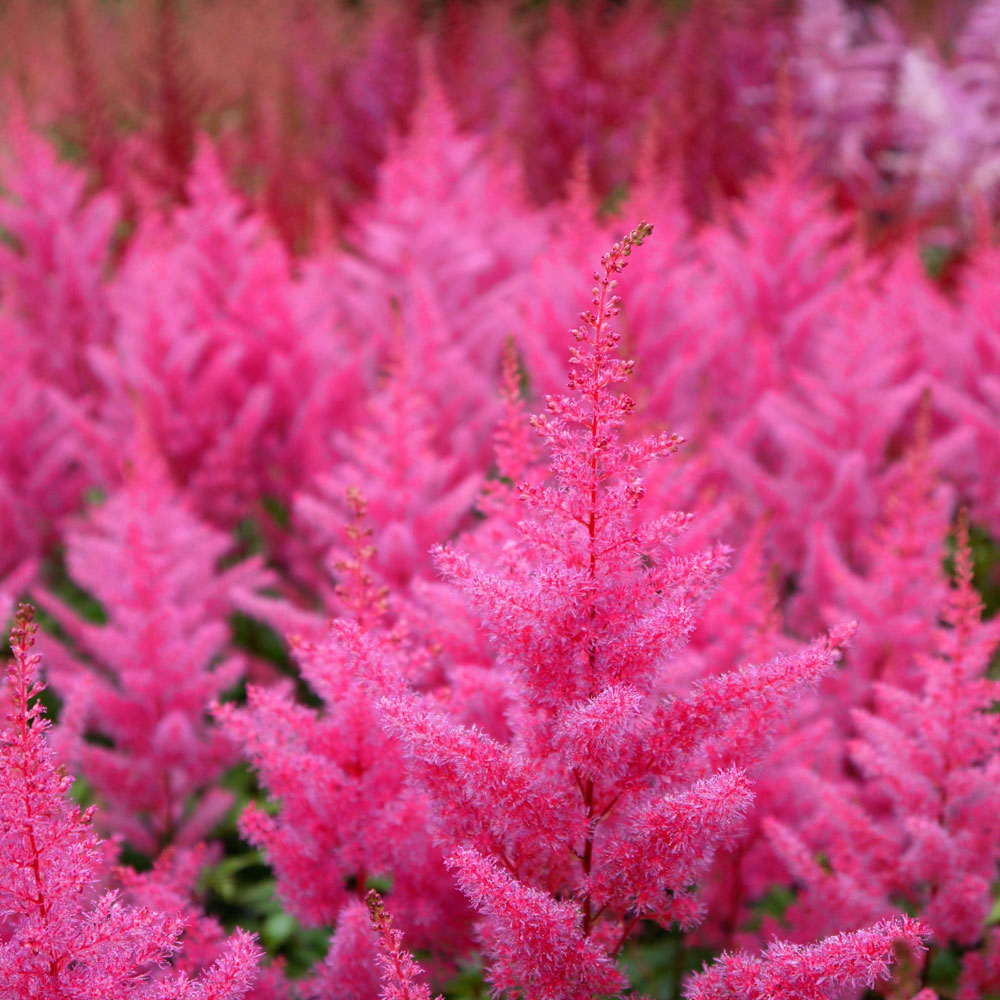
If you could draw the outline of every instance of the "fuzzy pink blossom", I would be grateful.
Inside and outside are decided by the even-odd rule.
[[[375,552],[370,543],[363,498],[355,491],[346,502],[352,513],[338,571],[340,578],[336,600],[343,614],[321,639],[293,638],[292,646],[304,680],[323,703],[319,711],[298,704],[285,686],[249,687],[247,707],[222,706],[216,713],[228,733],[242,744],[264,787],[279,805],[272,813],[251,804],[240,820],[245,837],[264,851],[276,874],[278,891],[289,911],[307,924],[338,924],[342,911],[350,918],[352,898],[363,898],[369,877],[391,876],[394,884],[390,898],[409,937],[422,947],[449,938],[457,947],[464,939],[465,912],[428,834],[428,812],[425,797],[406,785],[400,745],[381,730],[377,705],[379,696],[398,691],[407,680],[422,681],[424,655],[411,644],[402,627],[390,628],[385,591],[370,569]],[[333,942],[350,940],[350,927],[337,931]]]
[[[112,262],[114,229],[120,222],[118,200],[110,191],[88,197],[88,176],[76,166],[61,162],[49,141],[29,128],[23,110],[15,109],[0,137],[0,178],[5,196],[0,200],[0,225],[7,236],[0,250],[0,288],[7,327],[4,336],[5,350],[23,359],[33,373],[83,408],[93,412],[107,390],[107,372],[103,367],[97,350],[111,345],[113,325],[105,275]]]
[[[796,81],[795,98],[809,140],[823,149],[825,172],[859,200],[879,196],[877,153],[888,140],[892,112],[893,82],[903,50],[899,30],[887,12],[879,10],[866,17],[840,0],[807,0],[799,6],[794,23],[794,45],[790,56]]]
[[[157,857],[152,868],[141,873],[124,866],[115,869],[115,873],[123,888],[123,897],[128,903],[143,906],[152,911],[171,915],[181,919],[184,930],[183,949],[173,960],[173,967],[190,976],[210,967],[225,952],[227,935],[218,920],[202,911],[196,891],[196,885],[203,869],[216,860],[214,853],[203,844],[193,848],[169,847]]]
[[[847,714],[852,707],[872,704],[873,684],[889,682],[911,690],[919,681],[919,658],[932,643],[936,613],[947,597],[947,585],[940,572],[941,540],[948,530],[952,501],[951,490],[941,481],[930,452],[926,423],[930,412],[925,408],[917,439],[898,464],[896,483],[883,504],[883,514],[873,526],[872,535],[858,546],[864,569],[850,567],[825,528],[817,524],[804,579],[809,602],[820,607],[827,622],[851,615],[860,625],[848,657],[848,668],[825,681],[826,693],[845,731],[852,729]]]
[[[229,796],[215,784],[235,758],[235,748],[205,716],[211,705],[243,677],[244,659],[230,652],[227,617],[239,606],[241,594],[265,585],[269,579],[256,559],[219,571],[216,564],[231,550],[227,537],[199,520],[173,485],[154,445],[140,433],[133,448],[124,486],[67,533],[67,565],[74,582],[100,602],[107,623],[87,622],[50,593],[45,601],[69,635],[70,647],[50,645],[54,686],[65,699],[73,725],[61,727],[61,749],[93,787],[102,808],[102,820],[139,849],[152,854],[171,842],[191,846],[204,837],[229,805]],[[83,738],[87,730],[104,737],[104,744]]]
[[[131,422],[131,397],[140,396],[145,419],[175,478],[186,490],[202,515],[228,526],[258,509],[255,505],[270,497],[284,504],[328,458],[326,436],[349,413],[355,376],[353,357],[336,333],[311,315],[317,305],[292,275],[290,262],[282,246],[255,215],[248,213],[226,181],[215,149],[205,141],[200,145],[187,186],[188,203],[168,218],[147,213],[122,263],[112,288],[118,391],[106,419],[112,432]]]
[[[483,934],[484,948],[491,961],[490,981],[494,990],[519,992],[544,1000],[584,1000],[595,995],[616,994],[626,986],[626,979],[598,945],[580,934],[580,912],[575,905],[554,899],[547,893],[523,884],[472,849],[466,848],[449,857],[449,865],[455,870],[459,885],[476,908],[489,919]]]
[[[470,469],[461,449],[445,449],[437,438],[438,415],[430,397],[420,384],[413,363],[402,357],[394,359],[381,387],[370,395],[367,419],[351,434],[336,437],[338,459],[330,473],[317,477],[311,491],[302,493],[296,500],[296,519],[316,536],[320,548],[326,550],[328,570],[336,577],[336,550],[351,515],[350,503],[344,503],[349,491],[359,491],[364,496],[366,521],[372,534],[370,568],[394,594],[407,597],[413,580],[431,576],[430,547],[454,535],[467,522],[482,482],[480,473]]]
[[[378,894],[373,889],[366,897],[372,926],[378,942],[377,962],[382,974],[381,1000],[431,1000],[430,988],[419,979],[422,971],[404,946],[401,932],[392,927],[391,919],[387,913]]]
[[[899,943],[917,955],[923,951],[921,924],[907,918],[901,922],[885,921],[862,931],[834,936],[814,945],[800,946],[779,942],[773,944],[759,957],[737,954],[722,955],[711,968],[692,979],[684,991],[688,1000],[838,1000],[847,990],[875,986],[876,982],[887,978]]]
[[[613,961],[644,918],[691,928],[702,918],[695,889],[716,851],[736,838],[752,796],[744,766],[768,743],[783,712],[831,666],[851,629],[837,629],[829,639],[763,664],[709,678],[697,688],[666,699],[670,666],[728,561],[724,546],[683,556],[673,549],[691,519],[679,513],[643,519],[643,469],[656,458],[673,453],[680,441],[666,432],[630,441],[621,434],[635,403],[615,386],[631,377],[632,364],[619,358],[610,322],[618,314],[617,275],[651,230],[643,223],[605,255],[571,353],[570,396],[548,396],[546,413],[532,420],[550,455],[550,479],[521,487],[526,515],[497,565],[481,564],[454,548],[441,549],[438,564],[463,592],[491,637],[496,665],[507,686],[509,734],[499,738],[460,722],[444,701],[403,689],[388,692],[379,703],[387,730],[407,751],[410,781],[428,796],[435,837],[449,854],[460,885],[481,916],[476,929],[491,960],[487,977],[496,989],[575,999],[619,991],[626,985]]]
[[[309,980],[308,991],[310,995],[322,996],[326,1000],[375,1000],[379,993],[378,942],[373,931],[371,914],[363,900],[353,899],[341,908],[325,959],[314,971]]]
[[[38,560],[51,550],[62,532],[64,519],[80,510],[88,490],[105,480],[102,464],[92,453],[89,427],[67,411],[49,384],[32,373],[25,362],[13,357],[6,359],[0,374],[0,393],[5,401],[0,416],[0,588],[12,590],[15,597],[35,574]],[[0,339],[5,341],[6,319],[0,315]]]
[[[180,948],[178,939],[184,923],[178,916],[124,904],[113,891],[101,895],[92,887],[101,874],[102,846],[91,827],[91,815],[71,805],[68,796],[71,779],[57,767],[45,735],[49,726],[37,697],[43,687],[37,679],[38,655],[31,652],[36,632],[29,608],[23,606],[11,635],[12,658],[3,692],[7,708],[0,746],[0,829],[0,905],[5,933],[0,948],[0,995],[57,1000],[239,1000],[253,982],[260,953],[251,935],[235,934],[218,959],[198,979],[160,971]]]
[[[771,840],[801,890],[788,915],[804,939],[831,929],[851,928],[893,910],[901,900],[923,920],[935,945],[953,944],[970,962],[967,982],[989,976],[990,949],[980,949],[991,906],[991,885],[1000,848],[996,791],[1000,730],[995,712],[995,682],[986,677],[986,668],[1000,638],[995,620],[981,621],[981,602],[973,587],[967,528],[964,519],[959,522],[955,581],[929,622],[928,645],[917,654],[914,674],[906,688],[886,682],[875,684],[873,705],[852,712],[857,735],[848,745],[855,779],[803,780],[802,787],[813,807],[793,828],[777,819],[768,821]]]
[[[7,574],[18,573],[7,585],[17,594],[34,572],[34,561],[48,552],[58,537],[64,517],[80,510],[87,490],[106,483],[108,470],[94,416],[103,403],[111,375],[97,355],[110,344],[113,327],[105,278],[112,256],[112,235],[119,218],[116,200],[109,192],[88,197],[86,173],[60,161],[50,143],[30,128],[22,109],[14,106],[0,134],[0,228],[0,341],[5,349],[0,391],[5,403],[0,418],[0,588]]]

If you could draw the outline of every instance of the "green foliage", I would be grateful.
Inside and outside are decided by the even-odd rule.
[[[446,984],[442,991],[446,1000],[486,1000],[491,995],[485,981],[481,962],[461,966],[457,975]]]
[[[64,551],[61,547],[54,550],[45,561],[42,568],[42,577],[48,589],[74,612],[85,621],[98,625],[105,625],[108,620],[105,610],[99,601],[88,592],[79,587],[71,577],[66,564]],[[53,619],[41,610],[38,619],[40,627],[63,640],[65,635]]]
[[[684,979],[690,973],[700,969],[713,953],[709,949],[685,945],[684,936],[679,930],[665,931],[652,925],[647,925],[646,929],[624,949],[622,964],[637,992],[644,995],[679,1000]]]
[[[940,994],[946,996],[953,996],[956,988],[961,967],[959,955],[952,949],[932,948],[928,954],[926,978],[927,984]]]
[[[307,929],[283,909],[276,895],[273,875],[258,852],[244,847],[239,853],[228,853],[220,862],[203,873],[201,887],[207,898],[207,911],[220,918],[227,927],[239,926],[257,933],[270,958],[282,957],[288,972],[293,978],[304,974],[325,956],[330,929]]]
[[[284,911],[275,891],[275,879],[263,856],[241,839],[237,827],[239,817],[250,802],[265,810],[273,808],[258,785],[254,773],[243,763],[230,768],[221,783],[234,797],[233,804],[212,838],[221,843],[224,852],[221,861],[203,871],[199,888],[204,895],[206,912],[216,916],[229,930],[238,926],[258,933],[262,944],[271,958],[282,957],[291,976],[301,976],[325,956],[330,929],[306,929]]]
[[[229,621],[233,645],[238,649],[250,655],[268,662],[272,664],[285,674],[292,675],[294,671],[287,644],[281,636],[267,625],[241,612],[236,612],[231,615]]]
[[[787,910],[795,898],[795,893],[787,886],[776,885],[771,887],[765,895],[753,904],[752,909],[753,915],[749,929],[759,931],[766,917],[784,924]]]
[[[970,525],[970,544],[974,565],[974,583],[984,603],[984,617],[990,618],[1000,610],[1000,545],[985,529],[977,525]],[[950,550],[953,561],[954,537],[950,541]],[[951,562],[948,569],[952,568]]]
[[[921,261],[928,276],[935,281],[943,278],[947,274],[949,267],[955,262],[956,252],[954,247],[942,244],[927,244],[920,248]]]

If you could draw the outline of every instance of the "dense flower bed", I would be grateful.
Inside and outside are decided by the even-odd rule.
[[[0,744],[0,998],[415,1000],[433,996],[576,1000],[643,995],[693,1000],[986,999],[1000,994],[1000,728],[996,651],[1000,641],[1000,254],[992,238],[1000,168],[1000,3],[850,6],[838,0],[495,6],[252,0],[21,3],[0,10],[0,344],[0,614],[12,620]]]

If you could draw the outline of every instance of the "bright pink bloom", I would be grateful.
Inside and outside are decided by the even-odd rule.
[[[788,705],[830,668],[849,628],[798,653],[703,681],[695,690],[667,699],[672,656],[686,641],[698,612],[728,562],[725,547],[681,557],[673,548],[691,518],[678,513],[642,520],[643,468],[678,447],[678,438],[665,433],[627,442],[620,433],[635,404],[614,387],[630,377],[633,365],[618,358],[610,321],[618,314],[617,275],[651,229],[643,223],[605,256],[571,353],[570,396],[547,397],[547,412],[532,422],[550,451],[550,481],[521,487],[527,515],[497,566],[482,566],[452,548],[439,551],[439,564],[464,592],[492,638],[497,670],[507,686],[509,736],[501,739],[460,723],[441,700],[396,690],[381,700],[387,730],[408,750],[410,779],[429,796],[436,838],[449,852],[461,887],[481,915],[477,930],[491,959],[488,976],[494,988],[578,999],[620,991],[626,984],[613,961],[642,919],[691,927],[702,917],[694,889],[718,849],[735,838],[753,795],[741,766],[756,759]]]
[[[381,1000],[431,1000],[430,988],[420,980],[421,970],[404,946],[401,932],[393,928],[389,917],[378,894],[373,889],[366,897],[372,926],[378,942],[377,962],[382,974]]]
[[[371,914],[363,900],[353,899],[342,907],[338,914],[336,928],[331,938],[326,957],[310,977],[307,993],[329,1000],[375,1000],[379,993],[378,942],[373,931]]]
[[[36,677],[39,655],[31,653],[35,632],[30,609],[23,606],[10,639],[14,655],[3,691],[8,706],[0,746],[0,902],[5,934],[0,949],[0,995],[56,1000],[239,1000],[254,981],[259,953],[253,938],[241,932],[232,938],[221,956],[199,979],[189,980],[184,974],[159,971],[178,950],[183,921],[175,915],[127,905],[111,892],[99,896],[92,885],[101,876],[102,846],[91,826],[91,812],[82,813],[67,799],[71,780],[58,768],[45,736],[48,726],[41,703],[35,700],[42,689]]]
[[[203,515],[230,527],[268,497],[286,505],[328,458],[326,435],[348,418],[357,374],[351,350],[314,313],[317,306],[292,276],[290,260],[279,242],[228,187],[213,147],[202,143],[188,185],[188,203],[166,219],[150,213],[130,246],[113,286],[120,396],[108,422],[119,427],[132,423],[132,397],[139,396],[143,417],[174,475]]]
[[[92,411],[107,390],[106,377],[98,351],[111,345],[113,323],[105,277],[112,260],[114,230],[120,221],[117,199],[107,191],[87,198],[88,174],[74,166],[60,162],[50,142],[30,129],[21,112],[14,111],[0,139],[3,143],[0,177],[4,195],[0,202],[0,225],[7,236],[0,248],[0,288],[5,312],[4,354],[20,357],[35,375],[70,399]]]
[[[581,935],[579,907],[570,902],[557,901],[548,893],[522,883],[474,850],[466,848],[448,858],[461,888],[485,919],[482,930],[483,946],[490,961],[490,982],[494,990],[537,997],[541,1000],[587,1000],[596,995],[618,994],[627,984],[627,980],[598,943]]]
[[[391,898],[408,935],[421,947],[449,939],[453,947],[461,947],[466,913],[428,836],[428,807],[423,795],[406,785],[400,745],[381,731],[376,701],[381,694],[399,689],[407,680],[422,681],[422,658],[401,628],[389,630],[384,590],[369,570],[374,551],[368,543],[363,501],[356,492],[347,502],[353,511],[344,558],[340,561],[337,603],[345,614],[322,639],[291,641],[305,681],[323,702],[320,712],[298,704],[285,686],[249,687],[247,708],[222,707],[217,713],[229,733],[242,744],[264,787],[280,804],[274,815],[253,805],[244,812],[240,825],[246,837],[265,852],[277,876],[277,889],[288,909],[307,925],[333,924],[353,897],[363,898],[369,877],[392,876]]]
[[[470,469],[466,451],[446,449],[440,443],[441,420],[436,404],[424,388],[413,364],[401,356],[393,361],[382,386],[369,397],[367,418],[351,436],[344,434],[336,437],[338,459],[330,473],[316,477],[312,492],[301,494],[296,501],[297,520],[317,537],[332,576],[337,576],[336,552],[353,511],[345,499],[355,490],[364,496],[366,521],[372,534],[370,568],[395,596],[406,597],[415,579],[431,577],[430,547],[453,536],[468,520],[482,484],[482,474]]]
[[[911,953],[920,954],[923,949],[921,924],[907,918],[901,922],[886,921],[861,931],[833,936],[815,945],[801,946],[778,942],[772,945],[759,957],[737,954],[723,955],[711,968],[692,979],[684,992],[688,1000],[839,1000],[849,989],[873,988],[878,981],[888,978],[899,944],[903,944]]]
[[[1000,726],[995,710],[995,682],[986,678],[986,667],[1000,639],[997,620],[981,621],[981,601],[973,588],[967,530],[963,520],[959,525],[955,581],[939,612],[943,625],[932,614],[929,647],[916,654],[916,685],[908,678],[909,690],[886,682],[875,684],[873,706],[852,713],[858,736],[848,745],[857,781],[804,779],[801,786],[811,806],[793,829],[775,819],[768,824],[772,842],[802,890],[788,915],[804,939],[831,929],[852,928],[905,902],[925,923],[937,946],[952,942],[968,952],[978,949],[992,904],[991,886],[1000,852],[997,787],[1000,770]],[[967,982],[989,975],[990,951],[973,956]]]
[[[191,846],[205,836],[229,805],[229,796],[215,785],[235,757],[235,748],[207,718],[209,707],[243,677],[244,659],[229,652],[228,618],[240,603],[240,596],[270,582],[257,560],[245,561],[220,572],[216,566],[232,547],[226,535],[200,521],[178,494],[153,446],[141,437],[132,452],[124,486],[68,532],[66,559],[71,578],[100,603],[107,621],[100,625],[82,619],[50,593],[45,602],[69,634],[71,648],[51,648],[53,685],[65,699],[74,724],[61,732],[61,749],[93,787],[102,806],[101,819],[140,850],[153,854],[171,842]],[[104,737],[104,744],[84,739],[85,729]]]

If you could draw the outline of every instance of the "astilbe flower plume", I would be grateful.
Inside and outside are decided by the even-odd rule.
[[[123,865],[117,866],[112,873],[122,886],[122,897],[125,902],[178,918],[182,921],[184,929],[183,948],[172,960],[172,967],[191,976],[211,966],[226,950],[227,936],[219,920],[205,912],[198,897],[197,884],[204,869],[216,859],[216,850],[203,843],[193,848],[169,847],[158,856],[150,869],[140,872]]]
[[[231,797],[216,785],[224,770],[236,760],[236,748],[206,716],[211,705],[242,678],[247,663],[229,649],[228,619],[242,598],[270,581],[256,558],[219,570],[219,563],[232,546],[225,534],[199,520],[172,482],[152,442],[141,432],[130,452],[124,486],[67,532],[66,564],[73,581],[101,604],[106,623],[89,622],[50,592],[44,602],[69,635],[70,646],[49,645],[54,687],[66,701],[66,724],[60,727],[60,749],[92,786],[102,807],[102,820],[139,850],[152,854],[170,843],[192,846],[201,839],[226,810]]]
[[[353,436],[339,435],[334,439],[339,459],[328,474],[316,478],[312,491],[298,496],[294,513],[303,528],[312,529],[327,555],[327,566],[336,575],[336,554],[343,531],[352,519],[351,491],[360,490],[365,502],[366,522],[373,534],[370,568],[396,594],[404,597],[415,579],[430,577],[432,570],[428,549],[443,538],[451,537],[469,517],[481,483],[481,474],[471,469],[462,448],[444,449],[440,441],[441,420],[407,358],[400,356],[392,361],[382,386],[370,396],[367,418]]]
[[[917,684],[875,683],[873,705],[853,712],[857,737],[848,744],[856,781],[803,782],[803,790],[815,804],[812,820],[793,830],[775,818],[770,824],[772,838],[801,890],[789,916],[803,936],[856,926],[874,915],[892,912],[896,901],[904,902],[928,925],[934,947],[954,946],[971,959],[969,975],[989,978],[990,952],[979,953],[992,900],[991,889],[1000,852],[997,785],[1000,768],[1000,723],[995,712],[996,682],[987,678],[986,669],[1000,639],[998,620],[981,621],[982,602],[974,589],[965,517],[959,520],[954,584],[945,596],[928,648],[916,655]]]
[[[305,288],[293,279],[290,260],[278,240],[229,188],[213,145],[201,142],[187,187],[187,204],[168,217],[149,211],[130,245],[112,287],[118,391],[106,419],[112,440],[131,424],[133,397],[141,397],[146,420],[173,474],[204,517],[230,527],[268,498],[287,504],[327,458],[325,435],[350,412],[357,356],[313,314],[319,308]]]
[[[81,508],[86,490],[102,479],[101,463],[95,459],[85,433],[54,395],[51,386],[32,372],[25,361],[7,357],[0,373],[0,394],[5,402],[0,417],[0,588],[17,595],[35,572],[37,560],[52,548],[58,538],[65,517]],[[0,340],[8,344],[6,317],[0,317]]]
[[[849,615],[859,622],[858,636],[850,652],[848,668],[828,680],[825,686],[834,714],[840,713],[846,733],[853,728],[846,714],[854,707],[873,704],[875,682],[888,682],[911,690],[920,683],[919,656],[932,645],[937,612],[944,602],[948,587],[940,569],[942,540],[948,529],[952,504],[951,491],[941,482],[927,445],[926,409],[917,429],[917,439],[899,463],[898,478],[869,537],[860,543],[864,571],[850,567],[824,525],[815,525],[810,559],[802,578],[809,599],[829,622]]]
[[[480,138],[460,131],[428,57],[422,63],[423,95],[414,112],[409,133],[395,137],[379,174],[378,194],[346,236],[356,250],[332,255],[326,265],[328,298],[341,302],[342,326],[372,355],[377,369],[404,356],[410,376],[434,405],[433,437],[444,453],[465,456],[471,468],[488,457],[489,434],[496,416],[492,389],[503,341],[518,320],[514,306],[529,263],[545,244],[544,214],[531,210],[523,197],[517,168],[497,157]],[[488,217],[480,211],[484,203],[498,209]]]
[[[879,467],[880,447],[891,432],[889,421],[869,422],[867,437],[857,430],[856,402],[865,387],[850,379],[849,362],[860,355],[856,340],[834,341],[830,329],[849,290],[864,277],[860,245],[850,237],[850,219],[834,211],[828,191],[810,179],[811,155],[792,124],[784,121],[771,144],[769,170],[749,184],[745,199],[728,206],[732,218],[704,228],[698,236],[696,258],[687,266],[680,310],[653,317],[640,341],[644,366],[639,375],[649,382],[648,410],[702,438],[715,481],[744,500],[744,521],[773,512],[772,537],[781,567],[793,573],[805,558],[804,526],[815,518],[829,521],[843,545],[875,503],[863,473]],[[831,359],[848,372],[835,380],[827,374]],[[892,399],[880,383],[876,400]],[[866,358],[866,372],[883,373]]]
[[[49,141],[29,128],[21,109],[14,109],[0,135],[0,228],[6,236],[0,249],[0,288],[7,327],[4,333],[5,351],[22,357],[37,377],[43,378],[71,400],[93,408],[108,388],[94,349],[110,345],[113,323],[105,276],[112,259],[113,233],[120,220],[116,197],[107,191],[87,198],[87,174],[75,166],[61,162]]]
[[[520,519],[519,487],[526,482],[539,479],[544,473],[537,439],[530,426],[522,393],[522,371],[517,349],[513,339],[509,339],[504,350],[501,373],[500,396],[502,411],[493,436],[495,476],[488,479],[484,484],[476,507],[485,517],[476,530],[463,532],[463,544],[475,543],[477,533],[485,536],[490,540],[484,543],[498,548],[516,532],[516,522]]]
[[[379,894],[373,890],[367,894],[366,899],[372,926],[378,940],[377,962],[382,974],[381,1000],[430,1000],[431,994],[428,986],[419,979],[421,971],[408,951],[403,947],[402,934],[392,927],[391,916],[386,912]]]
[[[93,447],[95,430],[89,419],[106,393],[105,376],[94,352],[110,343],[112,324],[104,275],[111,259],[111,239],[118,217],[114,196],[106,193],[88,199],[86,173],[61,161],[47,139],[31,130],[22,109],[16,106],[8,111],[0,136],[0,338],[4,351],[0,390],[4,403],[0,421],[0,587],[18,594],[33,571],[32,562],[53,545],[65,516],[79,509],[86,490],[106,480],[102,460]]]
[[[813,945],[801,946],[778,942],[772,944],[760,958],[739,954],[723,955],[712,968],[692,979],[684,993],[689,1000],[840,1000],[848,991],[874,987],[878,980],[887,978],[899,944],[903,943],[913,951],[921,951],[921,925],[906,917],[900,922],[886,920],[862,931],[835,935]]]
[[[973,439],[948,467],[949,477],[955,479],[971,504],[971,514],[976,520],[988,525],[995,535],[1000,525],[1000,507],[994,487],[995,473],[1000,456],[997,445],[1000,433],[997,414],[1000,410],[1000,333],[996,322],[997,298],[997,278],[1000,273],[1000,250],[984,242],[978,246],[962,276],[957,314],[953,316],[955,347],[946,352],[940,350],[940,335],[927,337],[926,360],[938,376],[934,391],[945,419]]]
[[[642,920],[691,928],[702,916],[694,889],[718,848],[734,840],[753,797],[743,766],[755,757],[789,704],[831,667],[845,632],[764,664],[707,679],[688,692],[669,697],[671,656],[688,638],[697,612],[729,561],[724,546],[683,558],[672,549],[691,518],[677,513],[642,519],[643,467],[678,448],[679,438],[666,432],[629,442],[621,434],[634,402],[614,387],[631,376],[632,364],[619,358],[610,322],[618,313],[617,276],[652,228],[642,223],[604,256],[571,353],[570,396],[550,396],[534,425],[549,451],[551,481],[521,488],[527,515],[499,568],[479,565],[458,550],[440,549],[438,564],[465,594],[492,638],[497,669],[507,684],[509,738],[504,740],[460,723],[435,700],[404,690],[388,693],[380,703],[386,727],[406,747],[411,781],[429,796],[435,833],[462,890],[479,912],[478,932],[488,962],[487,977],[497,991],[538,1000],[582,1000],[621,992],[628,983],[615,961]],[[882,975],[891,936],[909,929],[896,924],[871,933],[884,944],[876,956],[850,940],[841,948],[854,964],[816,961],[814,975],[849,982]]]
[[[394,136],[379,172],[379,195],[358,223],[353,239],[376,270],[369,278],[390,290],[413,267],[430,283],[434,300],[441,302],[443,315],[477,329],[481,348],[495,353],[498,341],[484,337],[483,322],[494,325],[498,318],[483,307],[482,296],[524,266],[543,239],[542,218],[527,207],[516,167],[491,153],[481,137],[461,131],[427,52],[421,64],[422,88],[408,134]],[[485,214],[476,209],[485,203],[502,204],[505,212]]]
[[[353,490],[346,504],[352,512],[346,528],[347,539],[334,568],[338,575],[337,606],[340,615],[321,638],[293,637],[291,644],[304,680],[323,703],[319,711],[297,703],[286,686],[249,686],[247,707],[222,706],[217,713],[229,733],[242,744],[264,787],[279,804],[273,814],[251,804],[241,818],[242,833],[266,855],[276,874],[278,892],[290,912],[307,925],[338,925],[320,981],[334,983],[343,964],[348,981],[357,977],[356,945],[344,945],[345,941],[361,940],[351,903],[364,897],[369,877],[392,877],[391,901],[409,938],[421,947],[449,941],[457,948],[467,937],[463,930],[468,915],[428,834],[427,803],[421,793],[405,784],[400,744],[380,730],[376,700],[408,679],[421,682],[423,654],[413,651],[403,625],[390,626],[389,595],[371,569],[374,555],[361,492]],[[377,675],[373,688],[363,678]]]
[[[67,797],[72,780],[58,767],[46,736],[49,724],[38,696],[44,687],[36,675],[40,657],[32,651],[36,632],[30,607],[22,606],[11,634],[12,657],[2,691],[6,710],[0,741],[0,945],[0,997],[47,1000],[239,1000],[253,983],[259,952],[251,935],[235,934],[218,960],[198,980],[162,969],[179,949],[183,922],[179,917],[125,904],[112,892],[98,893],[93,886],[102,875],[103,846],[91,827],[92,811],[82,812]]]
[[[806,0],[798,8],[794,22],[791,67],[795,82],[795,98],[806,135],[823,150],[825,171],[853,200],[878,197],[884,207],[887,203],[883,185],[877,184],[878,167],[873,155],[886,141],[892,102],[892,80],[903,50],[898,30],[886,11],[878,10],[871,17],[851,9],[841,0]]]
[[[753,762],[754,802],[739,840],[718,854],[701,890],[707,914],[705,922],[697,931],[696,940],[731,947],[744,942],[758,944],[760,939],[744,932],[752,923],[752,908],[786,873],[773,858],[761,826],[762,819],[774,812],[789,813],[798,797],[798,765],[804,753],[815,762],[815,744],[825,726],[814,721],[818,700],[814,692],[798,699],[785,718],[775,715],[768,724],[773,735],[771,745]],[[797,643],[785,633],[774,565],[769,565],[768,522],[763,521],[740,551],[738,560],[709,601],[687,648],[675,659],[680,691],[693,675],[696,685],[729,671],[733,663],[773,659],[792,652]],[[726,766],[731,741],[719,743],[715,766]],[[778,671],[771,677],[780,692],[782,677]],[[758,715],[753,724],[763,724]]]

